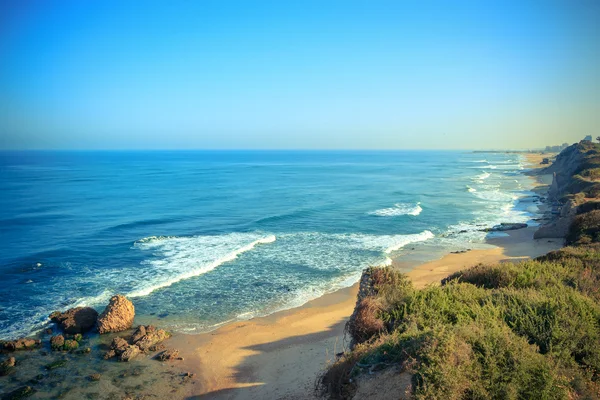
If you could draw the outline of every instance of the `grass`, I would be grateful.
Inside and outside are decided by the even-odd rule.
[[[565,249],[548,255],[541,259],[514,264],[482,265],[454,274],[446,279],[441,286],[431,286],[417,291],[399,274],[395,279],[400,285],[383,284],[360,303],[377,304],[376,308],[364,308],[370,316],[354,320],[353,330],[365,333],[356,343],[353,351],[345,355],[324,374],[321,388],[333,398],[350,398],[353,390],[353,377],[376,366],[396,364],[412,374],[415,399],[555,399],[598,398],[600,387],[596,382],[600,372],[600,309],[597,286],[587,282],[598,281],[600,273],[589,269],[600,261],[598,246]],[[382,268],[381,274],[387,276],[395,274],[390,268]],[[374,319],[378,321],[377,329],[371,329]],[[358,326],[367,319],[367,327]]]
[[[581,142],[569,154],[576,154],[580,163],[567,188],[563,201],[572,200],[580,204],[566,239],[569,246],[531,261],[478,266],[455,273],[443,280],[440,285],[417,290],[406,277],[389,267],[368,268],[361,282],[361,294],[354,313],[346,327],[352,339],[352,348],[325,371],[319,382],[321,392],[332,398],[352,398],[358,375],[394,365],[412,376],[412,398],[420,399],[600,399],[600,201],[591,199],[600,196],[600,184],[588,181],[600,178],[600,144]]]

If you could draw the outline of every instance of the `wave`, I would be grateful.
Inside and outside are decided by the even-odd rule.
[[[367,214],[372,215],[383,217],[392,217],[406,215],[414,216],[418,216],[423,210],[419,202],[415,205],[402,203],[398,203],[393,206],[395,207],[386,208],[373,211]]]
[[[467,185],[466,187],[467,191],[472,193],[477,191],[478,190]]]
[[[471,179],[476,182],[481,183],[485,180],[491,176],[491,173],[483,171],[483,173],[472,178]]]
[[[495,165],[483,165],[481,166],[476,166],[468,167],[466,168],[475,169],[496,169],[499,167]]]
[[[431,232],[426,230],[418,234],[406,235],[405,234],[403,239],[398,240],[396,243],[386,248],[385,253],[388,254],[393,253],[391,252],[396,251],[405,246],[412,243],[427,241],[427,240],[436,236]]]
[[[473,193],[476,197],[482,200],[490,201],[495,202],[511,202],[519,198],[517,196],[511,193],[504,192],[497,190],[492,191],[482,191]]]
[[[178,282],[210,272],[219,266],[235,259],[241,254],[251,250],[259,244],[266,244],[276,242],[275,235],[261,236],[254,234],[233,233],[217,236],[173,237],[149,237],[137,241],[133,246],[143,251],[153,251],[154,255],[161,258],[144,261],[142,264],[151,267],[140,270],[140,280],[147,283],[143,286],[133,290],[126,295],[129,297],[137,297],[146,296],[158,289],[170,286]]]

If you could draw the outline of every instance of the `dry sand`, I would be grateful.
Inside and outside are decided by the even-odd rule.
[[[301,307],[248,321],[229,324],[213,332],[200,335],[176,335],[170,344],[182,350],[184,367],[198,375],[190,394],[193,399],[313,399],[315,382],[319,374],[334,358],[336,353],[342,352],[347,344],[344,340],[344,324],[354,309],[358,284],[309,302]],[[437,283],[451,273],[481,263],[490,263],[524,259],[539,256],[562,246],[562,240],[533,240],[534,227],[509,232],[508,236],[487,241],[498,247],[488,250],[476,250],[460,254],[449,254],[441,259],[418,266],[407,274],[417,287]],[[527,158],[533,167],[538,167],[542,155],[532,155]],[[538,182],[547,183],[547,177]],[[546,189],[539,186],[538,191],[542,192]]]

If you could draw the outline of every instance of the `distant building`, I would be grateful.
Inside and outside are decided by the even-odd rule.
[[[584,139],[585,141],[589,141],[591,142],[593,140],[591,135],[587,135]]]

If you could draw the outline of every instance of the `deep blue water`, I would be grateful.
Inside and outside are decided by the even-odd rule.
[[[308,300],[357,281],[361,270],[368,265],[388,263],[391,257],[407,257],[421,246],[443,249],[472,248],[483,241],[484,234],[476,230],[502,222],[526,221],[535,207],[518,199],[526,195],[531,182],[522,173],[522,162],[517,154],[480,154],[465,152],[403,151],[393,152],[191,151],[165,152],[0,152],[0,276],[0,338],[27,334],[44,324],[50,311],[84,304],[102,308],[112,294],[122,293],[131,297],[141,318],[160,318],[162,324],[183,332],[202,332],[226,321],[251,317],[302,304]]]

